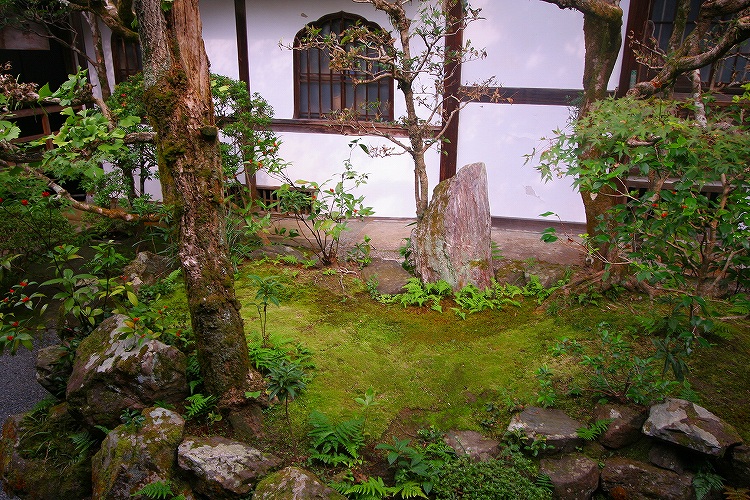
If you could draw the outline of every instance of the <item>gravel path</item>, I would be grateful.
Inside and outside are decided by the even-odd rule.
[[[36,352],[31,352],[25,349],[21,349],[13,357],[7,352],[0,356],[0,421],[4,423],[9,416],[28,411],[48,394],[35,380],[35,370]],[[0,489],[0,500],[6,500],[18,498],[9,496]],[[46,345],[50,342],[44,342],[51,339],[44,338],[40,344]]]

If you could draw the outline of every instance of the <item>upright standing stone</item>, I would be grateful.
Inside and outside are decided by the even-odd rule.
[[[456,291],[471,283],[481,289],[489,287],[493,275],[491,251],[491,227],[486,170],[483,163],[475,163],[462,167],[455,176],[440,183],[435,188],[429,207],[413,232],[411,246],[416,275],[424,282],[447,281]]]

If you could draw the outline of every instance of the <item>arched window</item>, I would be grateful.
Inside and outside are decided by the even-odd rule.
[[[127,41],[118,35],[113,34],[111,40],[112,55],[114,70],[115,84],[119,83],[125,80],[129,77],[142,71],[142,60],[140,44],[136,42]]]
[[[363,78],[364,73],[353,71],[334,71],[329,67],[330,58],[326,51],[316,48],[294,49],[295,114],[295,118],[320,119],[343,109],[355,109],[358,119],[369,121],[389,121],[393,119],[393,79],[389,77],[368,83],[355,85],[353,78]],[[299,32],[295,38],[295,47],[299,47],[310,26],[320,30],[320,35],[340,34],[348,28],[358,23],[374,30],[380,30],[379,26],[359,16],[343,12],[322,17]]]

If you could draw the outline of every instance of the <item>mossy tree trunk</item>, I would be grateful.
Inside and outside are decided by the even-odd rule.
[[[607,97],[607,86],[622,44],[622,37],[621,33],[623,12],[619,5],[619,0],[541,0],[556,5],[562,9],[576,9],[584,14],[585,57],[583,83],[583,94],[578,115],[579,118],[585,116],[595,102]],[[603,189],[595,195],[587,191],[581,191],[586,217],[587,232],[590,237],[595,237],[602,233],[597,229],[601,217],[605,216],[608,209],[615,205],[617,200],[615,190]],[[605,263],[618,261],[614,246],[598,244],[598,258],[594,260],[594,268],[602,269]],[[584,153],[590,157],[599,153],[590,150]]]
[[[165,203],[173,209],[175,220],[179,226],[179,258],[185,278],[190,313],[198,351],[199,360],[206,388],[210,393],[222,396],[225,405],[242,402],[243,388],[249,372],[249,362],[239,304],[236,300],[225,232],[221,162],[210,89],[209,67],[201,35],[202,29],[197,0],[181,0],[166,4],[160,0],[136,0],[135,5],[144,62],[144,96],[148,117],[155,131],[160,179]]]

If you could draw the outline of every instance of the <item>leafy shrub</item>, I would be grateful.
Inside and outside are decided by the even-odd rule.
[[[513,453],[498,459],[494,459],[484,462],[473,462],[465,457],[446,464],[443,468],[434,485],[433,493],[435,498],[439,500],[456,500],[464,498],[470,498],[474,500],[543,500],[552,498],[552,490],[543,482],[537,483],[538,472],[532,462],[517,454]]]
[[[429,495],[433,488],[434,483],[444,465],[456,459],[455,450],[441,441],[429,443],[422,448],[409,447],[409,439],[401,440],[394,437],[393,444],[385,443],[378,444],[376,448],[387,452],[387,462],[396,469],[395,477],[396,485],[417,485],[425,495]]]
[[[612,399],[624,403],[629,401],[639,404],[647,404],[662,400],[676,388],[677,383],[664,378],[665,373],[659,370],[659,358],[655,355],[644,357],[636,355],[631,344],[624,339],[621,333],[611,332],[607,324],[601,323],[598,330],[599,342],[590,354],[582,344],[563,337],[552,349],[552,354],[556,356],[567,354],[577,359],[585,371],[588,383],[584,388],[573,386],[570,393],[579,394],[583,391],[591,391],[595,395],[604,399]]]

